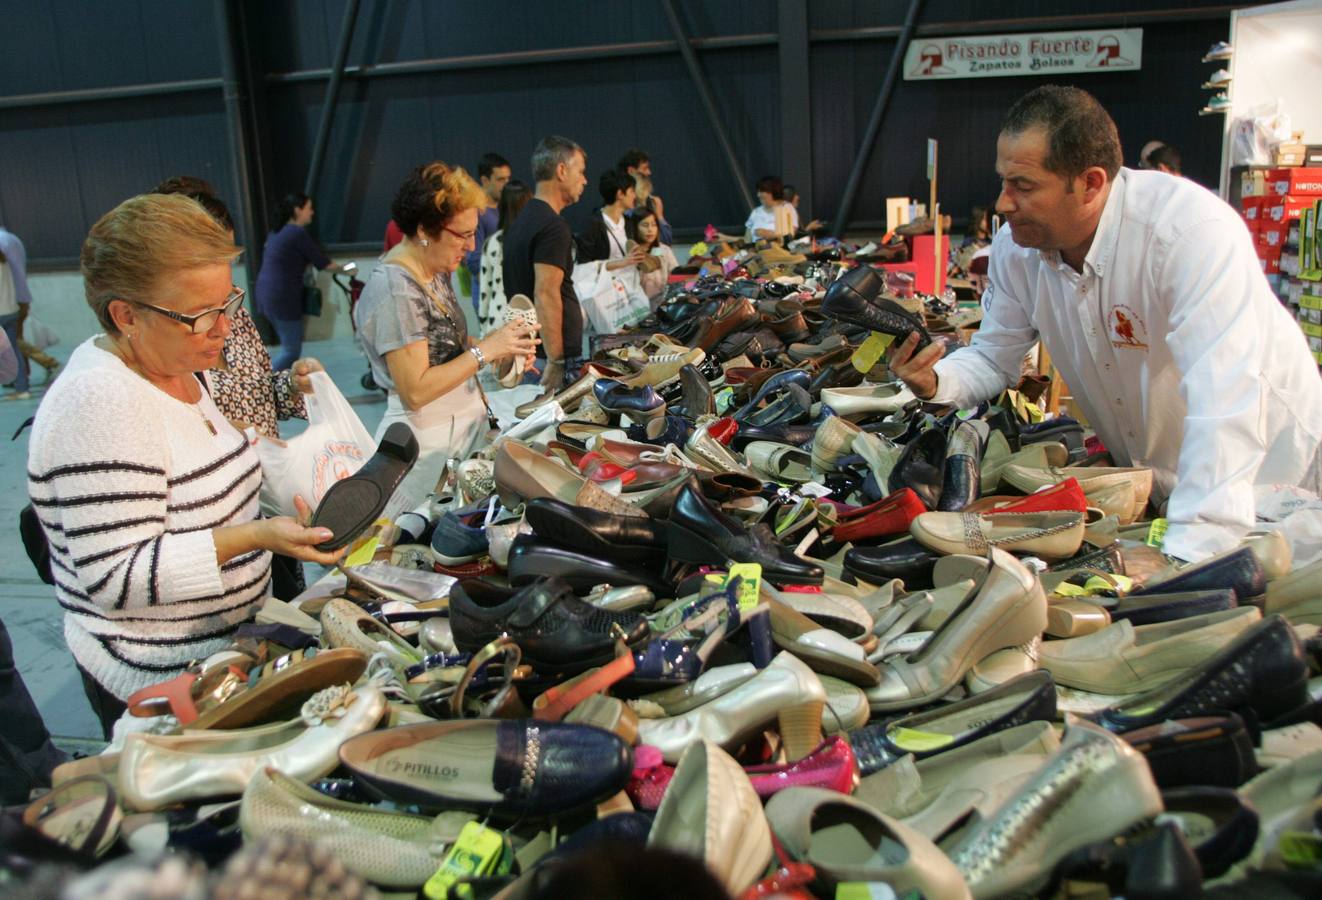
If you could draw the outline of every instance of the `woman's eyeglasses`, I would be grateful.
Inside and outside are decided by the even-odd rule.
[[[210,309],[194,315],[187,315],[136,300],[127,300],[135,305],[148,309],[182,323],[195,334],[207,332],[215,326],[221,314],[232,319],[240,308],[247,292],[237,287],[233,287],[223,306]]]
[[[466,232],[459,232],[452,229],[447,226],[442,226],[442,230],[458,238],[464,243],[466,244],[471,241],[475,241],[476,231]]]

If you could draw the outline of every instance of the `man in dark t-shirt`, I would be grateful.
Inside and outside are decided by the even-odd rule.
[[[546,358],[541,384],[552,392],[560,389],[568,379],[576,378],[582,361],[583,313],[572,284],[573,240],[571,227],[559,213],[580,198],[585,185],[586,154],[578,144],[566,138],[551,135],[538,143],[531,159],[536,185],[535,195],[509,227],[504,238],[503,278],[506,295],[525,294],[534,300],[541,328],[541,348]]]

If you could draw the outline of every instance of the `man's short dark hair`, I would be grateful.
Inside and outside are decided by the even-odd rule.
[[[534,180],[538,182],[555,180],[557,167],[562,163],[567,164],[573,157],[575,153],[582,153],[586,161],[586,154],[580,145],[570,139],[556,135],[544,137],[535,147],[531,160]]]
[[[604,205],[609,205],[614,203],[619,192],[635,188],[635,183],[633,177],[618,169],[609,169],[602,173],[599,182],[599,190]]]
[[[784,186],[782,180],[776,176],[768,175],[763,177],[756,183],[756,192],[768,192],[774,200],[784,200]]]
[[[1180,153],[1174,148],[1166,143],[1151,152],[1148,157],[1148,161],[1152,169],[1156,169],[1163,165],[1172,173],[1177,175],[1182,173]]]
[[[1092,166],[1101,167],[1111,180],[1115,178],[1122,164],[1122,151],[1117,129],[1111,117],[1091,94],[1078,88],[1044,84],[1017,100],[1006,115],[1001,127],[1001,134],[1020,134],[1038,126],[1046,132],[1048,148],[1044,165],[1047,170],[1071,180]]]
[[[644,163],[649,162],[650,158],[646,152],[638,148],[631,148],[624,153],[617,164],[617,168],[624,173],[631,168],[636,168]]]
[[[492,152],[488,152],[483,155],[480,160],[477,169],[479,178],[486,177],[490,177],[495,169],[503,167],[508,168],[513,168],[508,160],[496,153]]]

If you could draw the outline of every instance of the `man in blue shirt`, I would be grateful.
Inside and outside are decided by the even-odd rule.
[[[479,211],[478,222],[475,234],[475,249],[465,255],[465,265],[471,276],[471,299],[476,311],[479,300],[479,282],[481,258],[485,239],[498,230],[499,214],[499,202],[502,192],[512,175],[511,165],[505,158],[494,152],[489,152],[483,155],[478,165],[479,184],[487,196],[487,207]]]

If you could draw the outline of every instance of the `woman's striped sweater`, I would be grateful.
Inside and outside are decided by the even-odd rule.
[[[92,338],[74,350],[65,371],[43,398],[33,426],[28,459],[29,494],[49,539],[58,601],[65,610],[65,639],[78,664],[113,694],[123,699],[136,690],[175,676],[188,664],[224,648],[239,625],[253,616],[269,591],[270,553],[253,550],[219,566],[211,530],[256,519],[261,473],[255,450],[218,412],[206,391],[197,405],[179,402],[127,368],[118,357],[97,347]]]

